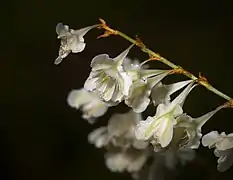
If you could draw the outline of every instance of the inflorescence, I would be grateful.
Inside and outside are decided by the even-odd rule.
[[[212,131],[203,136],[202,132],[202,128],[209,119],[220,110],[233,107],[233,100],[228,96],[216,89],[208,83],[207,79],[201,75],[197,77],[150,50],[138,38],[134,39],[117,30],[112,29],[106,24],[104,20],[100,19],[101,24],[94,25],[77,30],[70,29],[68,26],[61,23],[57,24],[56,31],[61,42],[58,58],[53,63],[58,64],[71,53],[77,53],[82,52],[85,48],[84,36],[91,30],[95,28],[104,29],[104,33],[97,38],[107,37],[111,35],[118,35],[129,41],[132,45],[115,57],[110,57],[106,54],[101,54],[94,57],[91,62],[91,71],[85,83],[83,88],[71,91],[68,96],[67,101],[70,106],[82,111],[84,119],[91,123],[95,123],[97,118],[104,115],[110,106],[116,106],[123,101],[130,109],[127,113],[115,114],[109,119],[107,126],[100,127],[89,134],[88,138],[89,142],[97,147],[106,149],[105,159],[106,165],[113,172],[130,172],[134,178],[139,178],[142,171],[147,171],[148,178],[159,176],[162,174],[161,167],[169,169],[174,169],[178,163],[183,164],[194,159],[195,155],[195,150],[199,148],[201,143],[204,147],[214,148],[214,154],[219,158],[217,162],[217,169],[222,172],[228,170],[233,163],[233,133],[226,135],[224,131],[220,134],[216,131]],[[228,101],[226,103],[199,117],[193,118],[184,111],[183,106],[187,97],[199,84]],[[148,59],[141,63],[137,60],[131,60],[127,55],[134,46],[138,46],[141,50],[149,55]],[[182,74],[188,77],[188,80],[166,84],[163,83],[164,78],[175,74]],[[150,69],[146,63],[151,61],[160,61],[172,68],[167,70],[159,69]],[[153,106],[156,111],[154,115],[146,118],[142,118],[142,113],[146,111],[149,106]],[[170,96],[180,90],[182,90],[176,97]],[[149,159],[153,161],[148,164]]]

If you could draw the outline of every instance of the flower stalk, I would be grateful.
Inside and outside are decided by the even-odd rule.
[[[165,64],[174,69],[178,69],[179,73],[183,74],[184,75],[193,80],[197,81],[197,83],[203,86],[210,91],[226,100],[231,104],[233,104],[233,98],[225,94],[214,87],[208,82],[206,78],[200,75],[197,77],[191,73],[185,70],[181,67],[171,62],[165,58],[154,52],[145,46],[145,44],[138,38],[134,39],[125,34],[120,31],[110,28],[103,19],[100,19],[101,24],[97,27],[105,30],[104,34],[98,37],[98,38],[107,37],[111,35],[116,35],[120,36],[125,39],[139,47],[141,50],[149,55],[150,59],[155,60],[157,60]]]

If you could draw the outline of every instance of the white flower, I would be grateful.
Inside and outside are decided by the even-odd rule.
[[[188,114],[183,114],[176,119],[177,120],[177,124],[175,126],[177,133],[180,137],[176,140],[179,142],[179,146],[183,148],[185,148],[198,149],[200,144],[200,140],[202,136],[202,131],[201,129],[204,124],[216,113],[221,109],[224,107],[222,105],[214,110],[209,112],[202,116],[197,118],[191,118],[193,117],[186,115]]]
[[[223,172],[230,168],[233,164],[233,133],[226,135],[225,132],[224,132],[220,134],[216,131],[213,131],[203,136],[202,141],[203,146],[207,146],[210,148],[215,148],[214,153],[217,157],[219,157],[218,161],[218,165],[217,167],[219,171]]]
[[[108,108],[108,105],[100,100],[100,99],[95,93],[86,91],[84,88],[77,90],[72,90],[69,94],[67,100],[68,104],[72,107],[77,109],[81,109],[83,112],[83,118],[88,120],[90,122],[94,119],[103,115],[104,115]]]
[[[95,130],[89,134],[88,139],[90,143],[95,144],[96,147],[99,148],[105,147],[107,151],[105,158],[106,165],[111,171],[116,172],[121,172],[126,171],[132,173],[139,171],[145,163],[149,155],[149,152],[147,148],[149,142],[141,141],[136,139],[134,133],[134,129],[136,125],[141,119],[141,114],[138,114],[131,110],[129,112],[121,114],[116,114],[111,117],[106,127],[101,127]]]
[[[148,153],[145,151],[138,151],[131,149],[127,151],[114,152],[110,152],[105,155],[105,159],[106,165],[111,171],[116,172],[122,172],[126,171],[130,173],[133,173],[138,171],[142,168],[146,161],[148,157]]]
[[[61,39],[61,45],[59,51],[59,55],[57,59],[55,60],[54,64],[58,64],[61,63],[62,60],[69,55],[70,52],[75,53],[82,52],[84,49],[86,45],[84,42],[84,40],[83,36],[89,31],[94,28],[98,26],[99,25],[94,25],[90,26],[77,30],[69,29],[69,26],[65,25],[61,24],[63,23],[58,23],[56,27],[56,31],[58,35],[58,39]]]
[[[122,136],[128,137],[127,136],[131,137],[133,134],[135,125],[142,119],[141,114],[133,112],[131,109],[129,112],[125,113],[121,113],[115,114],[109,119],[108,124],[108,132],[113,136],[119,137]]]
[[[160,104],[158,105],[156,113],[154,117],[150,117],[150,116],[144,121],[140,121],[140,122],[137,126],[135,132],[136,138],[140,140],[147,140],[153,137],[153,144],[155,141],[159,144],[164,148],[164,147],[168,146],[172,139],[173,135],[173,128],[175,124],[176,126],[176,119],[174,119],[183,113],[182,107],[185,100],[187,96],[193,87],[193,83],[190,83],[183,91],[180,95],[175,98],[171,103],[165,104]]]
[[[154,86],[152,90],[151,95],[154,106],[158,106],[156,105],[163,103],[161,104],[166,104],[170,102],[170,95],[171,95],[185,86],[191,82],[193,80],[185,80],[187,81],[183,81],[167,85],[163,84],[161,82]]]
[[[112,145],[116,147],[125,148],[123,149],[127,148],[132,147],[136,149],[146,149],[148,145],[148,142],[139,140],[136,139],[134,133],[135,128],[137,124],[141,119],[141,114],[134,113],[131,109],[131,111],[121,114],[114,114],[110,119],[107,126],[106,127],[102,127],[96,130],[89,134],[89,142],[96,145],[98,147],[106,146],[108,145]],[[100,142],[104,142],[105,143],[100,143]]]
[[[131,110],[129,112],[121,114],[116,114],[111,117],[108,123],[107,129],[109,134],[112,138],[112,143],[116,146],[124,147],[128,147],[132,146],[137,149],[144,149],[147,147],[148,143],[149,142],[138,140],[135,137],[134,131],[136,126],[142,119],[141,114],[135,112]]]
[[[124,97],[128,95],[129,91],[129,87],[130,87],[132,83],[132,79],[131,78],[124,69],[123,66],[123,62],[128,53],[132,46],[128,48],[115,58],[114,59],[110,58],[107,54],[102,54],[95,57],[93,59],[91,63],[92,70],[88,78],[85,83],[84,88],[89,91],[96,91],[101,98],[102,99],[107,102],[112,103],[117,103],[121,102]]]
[[[141,74],[141,78],[137,80],[134,82],[133,83],[130,88],[129,95],[126,97],[125,102],[129,107],[132,107],[135,112],[140,113],[146,110],[146,109],[150,102],[150,99],[151,89],[157,84],[166,76],[168,75],[170,71],[168,70],[142,70],[138,73]]]
[[[105,155],[105,162],[107,167],[113,172],[121,172],[125,171],[125,170],[130,163],[130,162],[124,154],[120,153],[109,153]]]

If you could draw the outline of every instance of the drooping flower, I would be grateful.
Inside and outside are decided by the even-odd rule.
[[[220,135],[217,131],[213,131],[203,136],[202,141],[203,146],[207,146],[210,148],[215,148],[214,152],[215,156],[219,158],[217,162],[218,162],[218,164],[217,169],[222,172],[223,172],[230,168],[233,164],[233,133],[231,133],[227,135],[223,131]]]
[[[107,129],[108,127],[108,133],[113,137],[112,139],[112,143],[116,146],[127,147],[132,146],[137,149],[143,149],[147,147],[148,143],[148,142],[137,140],[135,137],[134,131],[136,126],[142,119],[141,114],[135,112],[131,110],[129,112],[121,114],[116,114],[111,117],[108,123]]]
[[[202,116],[197,118],[193,118],[190,116],[186,114],[183,114],[176,118],[177,123],[174,128],[175,128],[176,133],[179,134],[176,141],[180,142],[178,144],[180,148],[185,148],[198,149],[200,144],[200,141],[202,137],[202,131],[201,129],[204,124],[216,113],[225,106],[220,106],[214,110],[209,112]]]
[[[61,44],[59,50],[59,55],[55,61],[54,64],[60,64],[64,58],[68,56],[71,52],[74,53],[78,53],[83,51],[86,45],[83,38],[86,33],[92,29],[98,26],[99,25],[94,25],[90,26],[77,30],[69,29],[69,26],[65,25],[61,24],[63,23],[58,23],[56,27],[56,31],[58,35],[57,39],[61,39]]]
[[[138,114],[131,110],[129,112],[121,114],[116,114],[111,117],[109,121],[107,126],[98,128],[89,134],[88,139],[90,143],[95,144],[96,147],[99,148],[105,147],[107,151],[105,155],[105,159],[106,165],[111,171],[116,172],[122,172],[126,171],[130,173],[136,173],[142,168],[146,161],[149,156],[148,146],[148,142],[142,141],[136,139],[134,133],[134,129],[136,125],[141,119],[141,114]]]
[[[97,94],[93,93],[94,92],[89,92],[82,88],[83,89],[76,90],[72,90],[69,94],[67,98],[67,101],[70,106],[77,109],[81,109],[83,113],[83,115],[82,117],[90,122],[93,122],[96,118],[101,116],[104,115],[108,108],[108,105],[102,101],[100,99]]]
[[[139,171],[142,168],[146,161],[148,157],[148,152],[146,151],[138,151],[134,149],[129,149],[125,151],[109,152],[105,155],[105,159],[106,165],[112,172],[122,172],[126,171],[130,173],[134,173]]]
[[[193,87],[193,83],[190,83],[172,102],[165,104],[160,104],[158,105],[156,113],[154,117],[149,116],[145,121],[140,121],[140,122],[137,126],[135,132],[136,138],[140,140],[147,140],[151,138],[152,138],[154,144],[155,142],[160,145],[164,148],[164,147],[168,146],[172,139],[173,135],[173,128],[176,124],[176,117],[177,117],[183,113],[182,107],[185,100],[187,96],[192,89],[195,85]]]
[[[106,54],[102,54],[95,57],[93,59],[91,63],[92,70],[88,78],[85,83],[84,88],[89,91],[93,91],[97,92],[100,97],[100,98],[109,103],[115,104],[121,102],[124,97],[128,95],[129,91],[129,87],[130,87],[132,83],[132,79],[131,78],[124,69],[123,66],[123,62],[128,53],[132,46],[128,48],[115,58],[111,58]]]
[[[89,142],[93,144],[103,144],[99,147],[105,146],[110,144],[116,147],[127,148],[132,147],[136,149],[144,149],[148,146],[148,142],[139,140],[136,139],[134,133],[135,128],[137,124],[142,118],[141,119],[141,114],[136,113],[131,110],[131,111],[121,114],[114,114],[110,119],[107,126],[106,127],[102,127],[90,133],[89,138]],[[103,143],[98,143],[100,142],[105,142]],[[107,142],[107,144],[104,143]]]
[[[152,88],[158,84],[163,78],[169,74],[170,70],[140,70],[138,73],[139,79],[134,82],[133,83],[130,88],[129,93],[125,100],[125,104],[126,104],[130,107],[132,107],[135,112],[140,113],[146,110],[146,109],[149,104],[151,99],[150,96]]]

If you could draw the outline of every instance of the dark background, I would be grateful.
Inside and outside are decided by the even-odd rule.
[[[212,1],[189,1],[185,2],[153,1],[122,0],[114,1],[107,0],[95,1],[66,0],[66,1],[23,0],[15,2],[13,11],[15,30],[16,34],[9,37],[8,41],[16,45],[8,50],[2,65],[1,108],[2,112],[1,125],[3,135],[1,179],[46,180],[105,179],[130,179],[129,175],[112,173],[105,168],[102,150],[96,149],[87,142],[87,134],[100,124],[92,126],[82,119],[79,112],[69,107],[66,102],[67,93],[72,89],[81,88],[89,73],[91,60],[96,54],[107,53],[113,57],[130,45],[128,42],[119,37],[112,37],[98,40],[95,38],[103,32],[99,30],[93,30],[85,36],[87,47],[82,53],[69,55],[59,67],[53,64],[58,54],[60,41],[56,39],[55,26],[59,22],[70,25],[71,28],[77,29],[98,23],[98,18],[102,17],[112,26],[132,36],[138,35],[149,48],[196,74],[201,71],[213,85],[229,95],[233,96],[233,80],[232,69],[233,65],[232,36],[232,14],[231,5],[224,2]],[[198,151],[198,158],[183,169],[176,179],[232,179],[233,173],[232,168],[224,173],[218,173],[216,169],[217,158],[213,156],[213,151],[201,147]],[[198,87],[189,97],[185,105],[185,111],[196,117],[209,111],[225,101],[202,87]],[[233,132],[233,110],[222,110],[212,118],[203,129],[204,133],[214,130]],[[130,53],[129,57],[143,59],[148,58],[135,47]],[[99,123],[105,122],[113,111],[111,110]]]

